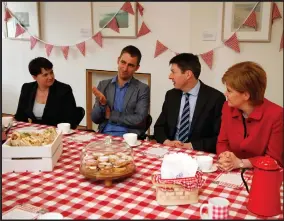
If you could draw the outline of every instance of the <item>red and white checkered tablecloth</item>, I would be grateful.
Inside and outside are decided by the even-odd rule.
[[[79,171],[80,159],[80,154],[83,147],[91,141],[79,142],[69,139],[72,135],[68,135],[63,137],[63,152],[57,164],[52,172],[38,172],[8,173],[2,174],[2,213],[7,211],[17,205],[27,203],[46,209],[50,212],[56,212],[61,213],[64,217],[74,219],[200,219],[199,211],[201,204],[207,203],[209,198],[219,196],[228,199],[230,203],[229,210],[229,219],[265,219],[265,217],[257,216],[253,214],[246,209],[246,203],[248,198],[248,194],[245,188],[239,189],[235,189],[219,185],[212,181],[222,172],[204,173],[203,175],[206,180],[200,191],[198,204],[175,206],[160,206],[156,200],[156,193],[151,181],[151,174],[159,172],[162,159],[148,156],[142,153],[149,148],[154,147],[162,147],[162,144],[154,144],[144,141],[140,146],[133,148],[136,167],[136,171],[134,175],[122,181],[115,181],[111,187],[105,187],[104,182],[100,181],[89,181],[82,176]],[[192,156],[204,154],[211,155],[216,160],[216,155],[198,151],[171,148],[170,151],[185,152]],[[103,139],[106,135],[84,131],[76,130],[75,135],[80,134],[89,134],[93,135],[92,141]],[[44,128],[47,126],[18,122],[17,128],[29,126],[34,126],[40,128]],[[269,218],[272,219],[283,219],[283,214]],[[283,210],[283,185],[281,191],[282,212]],[[119,136],[113,139],[122,140]]]

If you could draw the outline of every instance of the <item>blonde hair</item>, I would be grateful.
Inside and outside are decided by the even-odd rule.
[[[231,87],[235,90],[241,93],[248,92],[250,95],[249,101],[253,106],[258,105],[263,103],[265,90],[267,85],[267,80],[266,73],[261,66],[256,63],[249,61],[241,62],[234,65],[229,68],[225,73],[222,78],[222,83],[225,84],[225,83]]]

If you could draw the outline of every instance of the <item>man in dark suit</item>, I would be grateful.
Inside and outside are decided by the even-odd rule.
[[[98,85],[97,89],[106,97],[107,103],[106,105],[102,104],[100,100],[97,97],[92,112],[92,121],[97,124],[99,124],[99,132],[116,136],[123,136],[123,134],[130,132],[135,133],[139,136],[144,133],[146,125],[146,118],[148,114],[150,103],[150,91],[149,86],[141,82],[133,77],[134,74],[138,69],[140,65],[141,53],[139,49],[131,45],[130,45],[122,49],[121,53],[117,60],[118,68],[118,74],[114,78],[101,81]]]
[[[168,146],[174,146],[188,148],[207,152],[216,153],[216,144],[221,122],[221,112],[225,97],[220,91],[206,85],[198,79],[201,71],[201,66],[197,56],[189,53],[183,53],[174,57],[170,60],[171,70],[169,77],[173,82],[175,88],[167,91],[161,113],[154,126],[154,137],[158,142]]]

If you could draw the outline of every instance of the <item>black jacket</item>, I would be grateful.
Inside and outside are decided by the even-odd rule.
[[[76,128],[77,115],[75,98],[74,97],[71,86],[55,80],[53,84],[50,88],[45,108],[43,113],[42,120],[37,120],[33,112],[33,108],[36,94],[38,86],[37,82],[25,83],[22,87],[18,105],[17,111],[15,115],[15,120],[27,122],[29,117],[33,123],[43,124],[55,126],[59,123],[70,123],[72,128]]]
[[[194,149],[207,152],[216,153],[216,146],[217,138],[219,133],[221,121],[221,113],[223,104],[226,100],[224,95],[219,91],[213,88],[206,85],[200,81],[200,88],[198,96],[190,129],[190,133],[187,142],[191,142]],[[171,140],[175,140],[175,136],[177,123],[179,114],[180,106],[182,95],[182,91],[177,89],[170,89],[166,94],[161,113],[154,126],[154,137],[159,143],[163,143],[167,139]]]

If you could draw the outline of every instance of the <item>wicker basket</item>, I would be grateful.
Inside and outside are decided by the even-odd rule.
[[[197,186],[196,184],[196,188],[194,188],[188,189],[183,186],[179,184],[158,183],[156,181],[154,177],[156,175],[152,175],[152,182],[154,186],[156,189],[156,198],[157,202],[161,205],[182,205],[193,204],[198,203],[199,187],[203,184],[204,180],[200,179]]]

